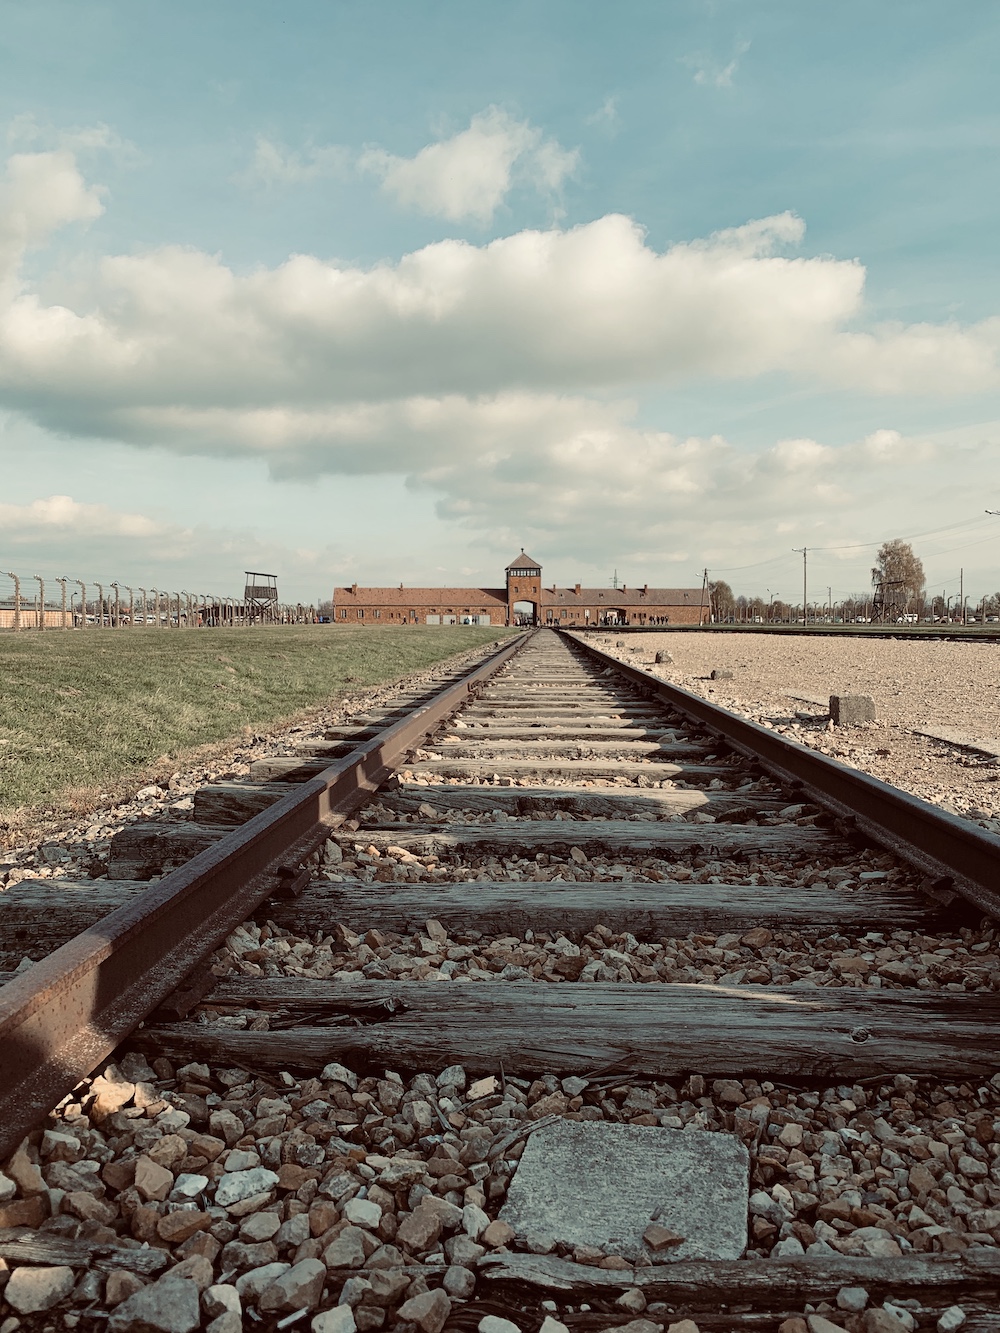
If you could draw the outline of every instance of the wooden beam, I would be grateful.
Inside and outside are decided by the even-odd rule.
[[[469,742],[474,740],[487,745],[499,741],[573,741],[577,743],[640,741],[663,743],[677,743],[681,738],[672,730],[660,725],[654,727],[624,723],[602,725],[593,723],[583,726],[579,724],[568,726],[562,723],[543,724],[536,720],[530,725],[509,726],[466,723],[463,714],[446,729],[449,738]]]
[[[251,761],[249,776],[251,782],[266,783],[274,781],[287,782],[304,782],[318,776],[334,761],[326,758],[294,757],[275,757]]]
[[[942,923],[941,909],[909,893],[874,889],[852,894],[821,887],[795,888],[717,884],[615,882],[609,883],[534,881],[473,882],[464,884],[331,882],[317,878],[297,900],[269,899],[254,914],[300,934],[331,931],[337,922],[362,932],[372,927],[404,933],[424,929],[428,918],[438,919],[453,936],[475,929],[485,935],[562,932],[577,938],[599,924],[646,939],[674,938],[692,933],[744,932],[755,926],[783,929],[929,930]],[[145,881],[24,881],[0,897],[0,968],[15,968],[23,956],[39,959],[150,887]]]
[[[694,933],[744,932],[758,925],[774,929],[927,930],[942,922],[941,909],[911,894],[885,890],[850,893],[824,888],[748,887],[728,884],[644,883],[629,880],[614,884],[546,881],[484,882],[457,884],[314,882],[294,904],[273,900],[257,914],[302,933],[330,930],[336,921],[361,932],[372,927],[404,933],[425,929],[428,918],[437,919],[452,936],[474,930],[490,936],[561,932],[578,938],[598,924],[645,939],[675,938]]]
[[[540,730],[558,735],[585,736],[605,736],[614,739],[623,733],[634,733],[640,737],[652,735],[683,739],[685,735],[683,723],[665,721],[660,715],[636,718],[611,716],[607,714],[581,714],[575,713],[541,717],[533,715],[529,718],[517,715],[507,718],[477,717],[464,710],[457,719],[467,724],[471,733],[484,736],[537,735]]]
[[[108,857],[108,878],[115,880],[146,880],[180,866],[231,832],[231,827],[208,826],[186,821],[175,823],[163,821],[128,825],[112,837]]]
[[[288,794],[288,786],[276,783],[258,784],[247,782],[218,783],[201,788],[194,793],[193,821],[198,824],[233,827],[242,824]]]
[[[498,717],[524,717],[526,713],[539,715],[539,710],[544,706],[544,717],[574,721],[578,718],[585,718],[662,719],[667,717],[676,718],[670,709],[662,704],[619,701],[615,703],[602,705],[580,701],[575,703],[535,702],[513,701],[503,704],[493,704],[486,695],[477,702],[472,704],[460,715],[470,720]]]
[[[818,829],[791,824],[766,827],[723,824],[613,820],[583,821],[533,820],[499,824],[462,824],[423,828],[412,824],[365,826],[347,834],[337,830],[332,835],[342,846],[373,845],[382,852],[394,845],[421,856],[445,852],[510,855],[565,850],[577,846],[588,855],[643,854],[686,854],[690,852],[730,857],[784,854],[801,858],[842,857],[852,854],[843,841]]]
[[[489,1255],[478,1265],[478,1273],[493,1285],[510,1284],[559,1295],[564,1299],[611,1296],[638,1286],[648,1299],[712,1310],[722,1305],[752,1303],[760,1307],[783,1305],[800,1312],[804,1303],[835,1302],[840,1287],[861,1286],[869,1293],[871,1307],[888,1298],[914,1298],[936,1310],[964,1300],[992,1301],[1000,1282],[1000,1252],[983,1249],[969,1254],[940,1254],[879,1259],[834,1255],[753,1263],[742,1261],[678,1261],[622,1271],[598,1269],[553,1256],[512,1253]]]
[[[644,756],[673,760],[696,759],[726,751],[727,746],[715,744],[636,739],[626,735],[616,740],[599,740],[588,737],[569,740],[555,739],[507,740],[476,734],[468,739],[438,738],[428,741],[426,749],[439,752],[446,757],[487,758],[491,752],[507,757],[583,757],[582,751],[602,757],[621,756],[635,758]]]
[[[171,1257],[161,1249],[145,1246],[134,1249],[109,1244],[105,1241],[92,1241],[84,1238],[72,1239],[64,1236],[52,1235],[26,1228],[0,1229],[0,1258],[13,1265],[28,1264],[62,1265],[77,1267],[93,1267],[104,1273],[123,1269],[149,1276],[167,1266]]]
[[[995,1072],[1000,996],[795,987],[596,983],[488,982],[338,982],[285,978],[244,979],[220,982],[205,1003],[276,1011],[270,1032],[242,1031],[196,1023],[152,1027],[133,1034],[132,1041],[144,1051],[249,1068],[316,1070],[335,1060],[352,1067],[433,1070],[458,1062],[479,1073],[503,1068],[516,1074],[586,1075],[598,1070],[622,1075],[676,1078],[693,1070],[714,1076],[786,1078],[831,1084],[898,1073],[941,1078],[988,1078]],[[294,1026],[305,1015],[322,1026]]]
[[[472,778],[477,777],[543,778],[567,777],[582,779],[644,780],[650,784],[677,778],[687,781],[707,783],[714,779],[735,780],[737,776],[745,777],[745,771],[738,768],[687,763],[679,764],[652,761],[641,763],[626,760],[602,759],[568,759],[554,758],[550,760],[482,759],[449,758],[437,760],[411,760],[400,764],[399,772],[432,779],[444,777]],[[269,761],[290,764],[296,761]],[[250,770],[254,775],[255,763]]]
[[[488,787],[442,784],[431,786],[401,785],[395,789],[378,792],[374,799],[383,807],[398,813],[416,813],[421,805],[429,804],[439,809],[464,809],[491,812],[499,809],[515,816],[537,811],[551,813],[558,810],[601,817],[625,816],[636,814],[663,816],[698,810],[713,814],[736,815],[753,811],[772,812],[788,806],[789,802],[784,796],[771,796],[755,791],[707,791],[703,789],[667,788],[639,789],[540,787]]]
[[[467,809],[488,812],[500,809],[514,815],[532,811],[565,811],[603,817],[639,813],[658,815],[680,814],[699,809],[729,818],[736,816],[749,818],[752,811],[774,812],[788,804],[787,798],[751,792],[672,788],[638,791],[634,788],[620,790],[581,788],[504,788],[443,784],[431,786],[402,786],[377,793],[374,799],[384,807],[402,814],[416,812],[421,805],[430,803],[441,809]],[[287,786],[279,783],[260,784],[236,782],[217,784],[199,789],[194,795],[194,823],[221,826],[239,826],[287,794]]]

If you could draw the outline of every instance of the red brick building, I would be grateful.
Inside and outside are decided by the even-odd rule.
[[[600,588],[543,586],[541,566],[523,551],[505,568],[506,588],[406,588],[403,584],[390,588],[352,586],[333,589],[333,616],[335,623],[375,625],[388,624],[466,624],[503,625],[535,624],[568,627],[674,624],[699,624],[708,620],[708,604],[700,588],[676,589],[641,587]]]

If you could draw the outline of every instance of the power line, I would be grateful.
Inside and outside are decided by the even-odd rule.
[[[945,527],[920,533],[905,535],[894,540],[909,541],[956,533],[961,529],[981,524],[984,520],[980,517],[957,521]],[[808,548],[814,552],[829,552],[866,549],[884,545],[885,538],[875,541],[835,546],[815,546]],[[749,569],[759,568],[783,559],[784,555],[776,555],[767,559],[742,566],[732,567],[713,567],[712,573],[740,572]],[[965,549],[965,545],[936,553],[935,556],[947,554],[957,550]],[[1000,516],[1000,511],[987,511],[986,514]],[[982,542],[993,540],[993,537],[984,537]],[[966,545],[977,545],[981,542],[973,542]],[[801,552],[802,548],[792,548],[797,552]]]

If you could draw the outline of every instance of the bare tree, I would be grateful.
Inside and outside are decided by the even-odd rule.
[[[711,612],[714,619],[719,620],[729,618],[734,614],[735,606],[735,600],[731,587],[726,582],[720,580],[709,582],[708,586],[710,597]]]
[[[905,611],[913,603],[923,604],[925,578],[922,562],[915,554],[911,545],[899,538],[883,543],[878,552],[875,565],[872,569],[872,581],[877,590],[881,586],[886,607],[891,604],[900,605]]]

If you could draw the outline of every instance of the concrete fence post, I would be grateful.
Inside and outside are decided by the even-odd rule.
[[[13,629],[18,632],[21,628],[21,604],[20,581],[19,576],[12,572],[8,572],[6,576],[13,580],[14,588]]]
[[[40,630],[44,629],[45,625],[45,587],[44,580],[41,575],[31,576],[39,583],[39,598],[38,609],[36,613],[36,628]]]

